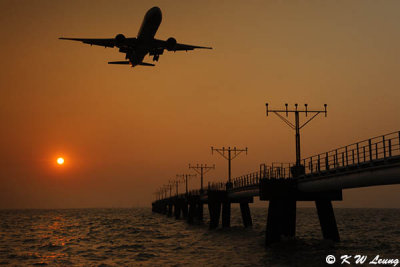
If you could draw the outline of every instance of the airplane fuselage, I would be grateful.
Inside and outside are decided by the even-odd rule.
[[[160,55],[162,55],[164,51],[185,51],[197,49],[213,49],[210,47],[198,46],[180,43],[177,42],[175,38],[171,37],[166,40],[160,40],[155,38],[155,35],[162,21],[162,13],[159,7],[153,7],[147,11],[145,15],[137,36],[133,38],[126,38],[123,34],[119,33],[113,38],[69,38],[61,37],[58,39],[66,40],[79,41],[87,44],[108,47],[117,47],[121,53],[125,53],[125,58],[128,61],[112,61],[107,63],[109,64],[128,65],[129,63],[132,67],[137,65],[146,66],[155,66],[155,64],[143,62],[144,57],[148,55],[153,57],[153,61],[158,61]]]
[[[148,50],[149,44],[151,44],[158,29],[161,23],[162,19],[162,14],[160,8],[156,7],[152,7],[146,14],[144,18],[141,26],[138,33],[137,38],[137,45],[135,51],[131,55],[127,55],[127,57],[130,61],[133,66],[137,65],[142,62],[145,57],[149,51]]]

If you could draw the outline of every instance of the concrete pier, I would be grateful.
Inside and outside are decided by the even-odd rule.
[[[260,184],[260,200],[269,200],[269,205],[266,230],[266,238],[265,243],[268,245],[280,241],[281,237],[290,238],[294,238],[296,231],[296,205],[297,201],[315,201],[324,238],[334,241],[338,241],[340,240],[331,202],[333,200],[342,200],[342,190],[309,193],[301,192],[297,189],[297,181],[294,179],[261,179]]]
[[[249,203],[247,202],[242,202],[244,203],[240,203],[240,207],[242,219],[244,227],[251,227],[253,225],[252,222],[251,211],[250,213]]]
[[[266,245],[278,242],[282,239],[294,239],[296,234],[296,217],[297,201],[311,201],[315,203],[323,238],[337,242],[341,241],[333,209],[332,201],[342,201],[342,189],[391,184],[400,184],[400,131],[391,133],[376,137],[303,159],[297,158],[295,165],[282,163],[282,164],[268,166],[262,163],[258,171],[233,179],[229,176],[228,183],[209,184],[207,189],[194,190],[172,197],[167,197],[164,191],[157,195],[157,200],[152,203],[152,211],[179,219],[183,216],[190,223],[200,222],[204,220],[203,215],[204,204],[208,206],[209,214],[209,229],[217,229],[220,225],[220,219],[222,216],[222,227],[227,228],[231,226],[231,210],[232,204],[239,204],[244,228],[252,226],[252,220],[249,203],[253,203],[253,198],[258,196],[262,201],[269,201],[265,240]]]

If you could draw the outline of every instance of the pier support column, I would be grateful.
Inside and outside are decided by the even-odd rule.
[[[249,207],[249,203],[245,202],[246,203],[240,203],[240,207],[243,223],[244,227],[248,227],[252,226],[252,220],[250,211]]]
[[[187,221],[190,225],[191,224],[193,223],[196,211],[196,203],[194,202],[190,202],[189,204],[189,208],[187,217]]]
[[[279,200],[270,200],[269,203],[267,222],[266,231],[266,245],[268,245],[275,242],[279,242],[280,240],[280,233],[279,228],[280,218],[280,209]]]
[[[267,221],[266,236],[266,245],[276,242],[280,241],[282,235],[288,238],[294,238],[295,234],[296,216],[296,200],[288,199],[274,199],[269,201],[268,217]]]
[[[180,219],[181,210],[180,205],[179,203],[175,203],[174,208],[174,214],[176,219]]]
[[[222,205],[222,226],[223,228],[227,228],[230,227],[231,208],[231,203],[229,202],[223,202]]]
[[[210,218],[210,223],[209,227],[210,229],[214,229],[218,227],[221,210],[221,203],[219,202],[209,202],[208,205],[209,212]]]
[[[203,207],[203,203],[198,203],[197,210],[197,214],[199,222],[202,222],[203,220],[203,215],[204,211]]]
[[[318,215],[320,222],[322,232],[324,239],[327,239],[332,240],[337,242],[341,240],[340,239],[338,230],[335,218],[333,209],[332,204],[330,200],[315,200]]]
[[[188,203],[185,201],[183,201],[181,205],[182,212],[183,218],[187,218],[188,214]]]
[[[162,208],[162,214],[163,214],[167,215],[168,213],[168,205],[165,203],[163,203]]]
[[[172,205],[173,207],[172,203],[169,203],[168,206],[168,214],[167,212],[168,217],[171,217],[172,215]]]
[[[282,234],[287,237],[293,238],[295,237],[296,229],[296,204],[297,204],[296,200],[290,199],[285,199],[287,200],[283,200],[283,219],[282,230]]]

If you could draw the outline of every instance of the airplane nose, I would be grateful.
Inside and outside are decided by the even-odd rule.
[[[161,22],[162,17],[162,13],[160,8],[156,6],[155,6],[148,10],[148,11],[146,15],[146,17],[152,18],[157,21]]]
[[[155,6],[153,7],[147,12],[153,16],[161,16],[161,9],[159,7]]]
[[[158,12],[161,12],[161,9],[157,6],[155,6],[150,9],[150,10]]]

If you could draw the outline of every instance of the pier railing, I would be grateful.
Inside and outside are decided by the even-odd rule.
[[[242,188],[256,186],[259,184],[260,180],[264,178],[269,179],[273,178],[276,179],[281,179],[292,178],[291,169],[295,164],[289,163],[272,163],[271,165],[263,164],[260,165],[260,170],[255,172],[250,173],[233,179],[232,189],[238,188]]]
[[[332,172],[339,170],[349,169],[369,166],[396,159],[400,159],[400,131],[398,131],[365,140],[335,149],[303,159],[301,163],[304,167],[305,175],[317,175],[327,172]],[[274,163],[270,165],[265,164],[261,164],[259,171],[252,172],[232,179],[232,183],[218,182],[208,183],[208,187],[202,192],[199,190],[191,190],[188,195],[205,195],[208,191],[239,190],[246,189],[250,187],[254,187],[259,185],[260,179],[284,179],[293,178],[292,168],[296,165],[293,163]],[[182,197],[187,194],[181,194]]]
[[[306,158],[302,160],[302,164],[305,166],[306,174],[310,174],[337,169],[366,164],[372,164],[377,161],[385,160],[400,155],[400,131],[398,132],[394,132],[365,140],[342,147]]]
[[[400,131],[387,134],[368,139],[319,154],[303,159],[302,163],[305,168],[305,174],[317,174],[323,172],[336,170],[345,168],[358,167],[392,159],[393,157],[400,156]],[[261,164],[260,171],[247,174],[233,179],[233,188],[244,188],[258,185],[261,178],[269,178],[282,179],[293,178],[291,168],[296,165],[292,163],[272,163],[271,165]]]
[[[226,183],[224,182],[209,182],[208,185],[208,190],[218,191],[221,190],[226,190]]]

